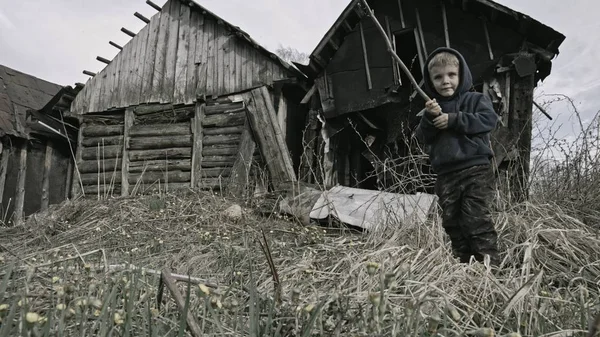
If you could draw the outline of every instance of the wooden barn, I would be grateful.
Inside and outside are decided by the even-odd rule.
[[[377,29],[362,0],[352,0],[312,53],[309,66],[296,65],[315,83],[303,100],[309,110],[307,133],[304,143],[312,145],[303,158],[302,179],[325,182],[326,187],[337,184],[370,189],[383,188],[406,192],[415,192],[435,181],[422,179],[427,176],[428,168],[412,134],[419,120],[417,114],[424,106],[423,100],[388,52],[383,36]],[[552,61],[565,37],[551,28],[529,17],[489,0],[368,0],[368,5],[387,34],[397,54],[409,68],[416,80],[422,82],[422,71],[427,55],[437,47],[452,47],[463,54],[473,73],[474,90],[490,95],[501,118],[501,124],[493,134],[493,143],[499,176],[508,177],[513,191],[522,196],[526,194],[531,146],[533,94],[536,84],[550,74]],[[312,174],[316,166],[324,167],[319,178]],[[317,141],[322,130],[324,137]],[[326,143],[327,151],[321,150]]]
[[[136,34],[123,28],[132,38],[125,46],[110,43],[121,51],[111,60],[97,58],[108,65],[98,73],[85,72],[91,77],[72,102],[68,115],[78,120],[79,129],[73,185],[73,197],[80,195],[125,195],[157,189],[229,187],[238,192],[244,191],[251,177],[264,178],[275,184],[296,180],[296,168],[300,159],[301,129],[294,126],[304,124],[307,109],[299,104],[306,92],[305,84],[306,76],[296,68],[260,46],[243,31],[192,1],[168,0],[162,8],[148,1],[158,12],[150,18],[135,14],[147,24]]]
[[[0,183],[1,219],[2,223],[19,222],[23,217],[39,211],[47,209],[49,205],[59,203],[68,198],[71,179],[71,171],[73,167],[71,142],[76,140],[76,133],[73,128],[67,126],[59,115],[45,113],[44,107],[60,92],[72,90],[7,67],[0,65]]]

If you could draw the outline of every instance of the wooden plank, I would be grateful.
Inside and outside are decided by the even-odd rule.
[[[19,146],[19,154],[18,171],[17,176],[14,214],[13,223],[17,225],[21,224],[24,215],[23,212],[25,200],[25,186],[26,180],[27,158],[27,150],[28,146],[27,141],[23,141]]]
[[[111,63],[99,74],[97,76],[102,84],[99,91],[98,105],[97,110],[102,111],[107,109],[107,105],[108,103],[106,97],[109,92],[110,94],[110,89],[109,87],[110,83],[110,79],[108,75],[110,71]]]
[[[92,79],[94,86],[91,92],[88,109],[89,112],[94,112],[99,111],[99,105],[100,95],[103,83],[101,76],[97,76]]]
[[[182,170],[187,171],[191,170],[191,159],[185,159],[183,160],[158,160],[140,161],[130,162],[129,167],[129,173],[139,173],[147,171],[173,171]]]
[[[281,130],[282,136],[284,140],[286,139],[287,131],[287,122],[288,114],[287,101],[282,93],[279,98],[279,101],[277,115],[277,119],[279,126]]]
[[[80,181],[80,174],[78,166],[82,161],[82,155],[83,149],[82,142],[85,134],[84,131],[87,131],[87,125],[84,121],[80,125],[78,132],[78,141],[76,150],[74,170],[74,175],[72,180],[71,189],[71,198],[75,199],[83,193],[84,193],[83,188]]]
[[[130,72],[132,64],[131,60],[133,52],[132,47],[132,41],[129,41],[124,47],[123,51],[121,51],[120,55],[123,59],[121,64],[119,96],[119,100],[116,104],[117,107],[124,107],[127,101],[127,95],[129,91],[131,71]]]
[[[113,76],[112,80],[110,97],[108,102],[106,106],[110,108],[117,107],[120,102],[120,94],[122,82],[121,79],[121,70],[123,59],[122,50],[115,57],[112,63],[114,66],[112,77]]]
[[[179,25],[179,38],[175,63],[175,76],[174,85],[173,102],[179,103],[183,103],[187,102],[186,92],[187,87],[188,58],[190,47],[190,43],[189,36],[191,31],[190,26],[190,7],[186,4],[182,4]],[[189,72],[193,72],[193,67],[191,67]]]
[[[68,200],[70,196],[70,192],[72,188],[73,180],[73,173],[74,165],[73,158],[69,158],[67,166],[67,171],[65,179],[65,183],[64,200]],[[0,190],[0,194],[1,192],[3,190]],[[0,199],[0,204],[1,202],[1,197]]]
[[[169,32],[166,49],[164,79],[161,91],[161,103],[173,102],[173,96],[175,84],[175,75],[179,38],[180,16],[182,7],[186,7],[179,1],[171,1],[171,4],[169,12]]]
[[[115,169],[122,170],[122,158],[120,157],[118,158],[109,159],[103,160],[84,160],[78,165],[80,173],[85,173],[114,172]]]
[[[233,166],[231,170],[230,178],[227,184],[227,188],[228,192],[237,197],[242,197],[249,181],[249,176],[254,153],[256,149],[256,145],[250,127],[249,121],[247,121],[245,125],[237,151],[237,155]]]
[[[405,20],[404,15],[402,4],[402,0],[398,0],[399,15],[400,15],[401,26],[403,29],[406,28],[406,24]]]
[[[144,58],[144,63],[142,73],[142,84],[140,87],[140,102],[145,103],[149,102],[151,100],[152,86],[155,74],[155,67],[157,48],[157,44],[160,33],[161,12],[159,12],[154,15],[149,24],[149,29]]]
[[[123,125],[87,125],[83,130],[83,137],[105,137],[119,135],[123,135]]]
[[[192,139],[191,135],[178,135],[180,136],[156,137],[136,137],[128,139],[129,149],[134,150],[152,149],[156,149],[176,147],[181,147],[192,146]]]
[[[81,159],[84,160],[97,160],[95,159],[101,160],[121,157],[121,153],[123,148],[123,146],[114,145],[116,146],[101,146],[85,148],[85,146],[82,150]]]
[[[312,85],[312,86],[303,98],[300,103],[301,104],[305,104],[309,103],[311,98],[314,94],[316,92],[317,88],[315,84]]]
[[[141,116],[174,109],[172,104],[149,104],[147,105],[139,105],[133,108],[134,114],[137,116]]]
[[[53,150],[52,143],[49,139],[46,144],[45,154],[44,167],[42,182],[42,189],[41,204],[40,211],[44,211],[48,209],[49,203],[50,176],[52,167],[51,162],[52,164]]]
[[[221,114],[211,115],[205,117],[202,123],[204,127],[223,127],[227,126],[230,127],[234,126],[243,125],[247,115],[243,112],[237,112],[239,113]]]
[[[179,1],[167,1],[163,7],[161,13],[159,27],[159,32],[157,40],[157,44],[152,79],[152,87],[149,102],[160,102],[162,94],[165,70],[165,65],[167,48],[166,48],[169,35],[170,9],[171,5]]]
[[[198,76],[199,58],[197,58],[197,52],[201,53],[201,50],[196,50],[202,48],[202,27],[200,26],[199,19],[202,15],[196,10],[190,10],[190,18],[188,38],[188,49],[187,62],[185,104],[192,104],[196,98],[197,78]]]
[[[296,181],[295,173],[293,169],[292,161],[289,152],[281,134],[281,131],[277,123],[275,111],[267,88],[263,87],[255,89],[250,92],[251,100],[248,105],[248,117],[253,130],[254,130],[254,136],[263,155],[267,159],[267,166],[273,180],[273,185],[280,189],[280,184],[284,184]]]
[[[359,28],[361,40],[361,45],[363,53],[363,57],[364,61],[366,78],[367,80],[367,84],[368,90],[372,90],[372,83],[370,71],[370,68],[368,60],[368,53],[366,45],[364,31],[363,26],[361,21],[359,24]]]
[[[163,149],[141,150],[129,150],[129,160],[132,161],[155,160],[182,159],[191,159],[192,150],[189,146],[185,148],[175,148]]]
[[[251,47],[250,43],[245,43],[245,61],[246,63],[244,67],[245,69],[245,74],[246,78],[245,85],[245,89],[248,89],[252,87],[254,82],[254,59],[255,49]]]
[[[110,136],[106,137],[85,137],[82,142],[83,147],[94,147],[100,145],[106,146],[111,145],[122,145],[123,143],[123,136]]]
[[[420,17],[420,13],[418,9],[419,8],[415,8],[415,12],[417,23],[417,28],[419,35],[423,52],[424,52],[424,55],[428,55],[427,49],[426,46],[426,42],[424,36],[423,30]]]
[[[225,91],[224,86],[225,88],[225,45],[227,41],[225,34],[225,29],[223,23],[217,23],[215,32],[216,48],[216,60],[215,67],[217,79],[217,83],[215,87],[215,92],[213,93],[213,97],[222,95]]]
[[[149,40],[152,33],[151,27],[149,25],[145,25],[138,34],[138,39],[141,39],[138,46],[136,60],[135,76],[134,85],[132,88],[132,92],[131,96],[135,99],[130,103],[136,105],[143,101],[143,97],[141,89],[143,87],[145,79],[144,78],[145,63]]]
[[[101,186],[112,185],[116,183],[121,185],[121,190],[123,189],[122,185],[122,180],[123,176],[120,171],[104,171],[99,173],[95,172],[89,173],[82,173],[81,178],[83,185],[97,185]]]
[[[10,155],[10,150],[8,147],[4,146],[4,142],[0,140],[0,151],[1,155],[0,162],[0,205],[3,201],[3,197],[6,180],[7,170],[8,170],[8,166]]]
[[[229,82],[226,87],[227,93],[232,93],[237,92],[237,85],[236,62],[236,55],[237,51],[236,40],[236,34],[232,31],[227,31],[229,43],[228,53],[229,57]]]
[[[224,145],[237,144],[240,140],[242,135],[238,134],[230,134],[228,135],[221,135],[203,136],[202,141],[204,146],[220,145]]]
[[[482,19],[482,22],[488,50],[490,58],[490,60],[494,60],[494,56],[492,48],[491,41],[488,28],[487,21],[484,19]]]
[[[229,29],[223,25],[223,29],[222,33],[224,37],[223,48],[223,86],[220,92],[219,91],[219,96],[229,93],[233,92],[231,89],[231,80],[232,66],[231,62],[232,48],[232,40]]]
[[[206,105],[206,109],[205,114],[208,115],[227,113],[235,112],[239,112],[239,110],[243,110],[244,108],[244,103],[242,102],[226,102],[228,103]]]
[[[85,195],[97,195],[98,197],[103,196],[113,196],[113,192],[116,190],[120,190],[120,185],[118,184],[111,184],[109,183],[100,185],[96,183],[96,184],[84,186],[83,189],[85,193]]]
[[[194,188],[199,186],[199,182],[198,177],[201,177],[203,154],[203,146],[204,148],[203,139],[204,136],[202,122],[204,120],[204,116],[205,104],[201,103],[196,105],[196,112],[193,124],[192,123],[193,137],[192,166],[192,172],[191,187]]]
[[[240,92],[244,90],[244,76],[245,72],[243,67],[244,57],[244,47],[243,40],[237,37],[234,37],[235,53],[235,84],[234,88],[235,92]]]
[[[207,62],[208,58],[208,33],[207,29],[213,27],[207,23],[204,15],[199,15],[198,20],[198,30],[197,43],[195,55],[196,71],[197,82],[194,97],[197,101],[197,97],[205,97],[207,90],[207,76],[208,66]]]
[[[175,281],[171,275],[171,274],[163,270],[161,274],[162,283],[164,283],[171,293],[177,305],[179,312],[183,313],[185,308],[185,301],[177,286]],[[198,323],[191,310],[188,310],[185,317],[186,321],[186,326],[190,333],[194,337],[201,337],[203,334],[203,330]]]
[[[121,178],[121,196],[129,196],[129,186],[128,182],[129,168],[129,156],[128,154],[130,146],[130,131],[134,123],[134,113],[132,109],[128,109],[125,111],[124,122],[124,142],[122,148],[122,152],[121,159],[122,157]]]
[[[215,19],[207,19],[205,16],[205,27],[207,34],[205,38],[207,39],[206,41],[208,50],[207,59],[207,68],[205,81],[206,85],[206,90],[205,92],[207,96],[211,96],[215,94],[218,88],[217,83],[218,83],[216,74],[217,52],[217,25]]]
[[[445,2],[442,1],[441,5],[442,9],[442,15],[444,31],[445,40],[446,46],[447,48],[451,48],[451,46],[449,36],[449,32],[447,16],[446,6]]]
[[[130,133],[130,137],[141,137],[164,136],[170,136],[187,135],[191,134],[190,123],[178,123],[176,124],[163,124],[141,125],[135,125],[131,128]]]

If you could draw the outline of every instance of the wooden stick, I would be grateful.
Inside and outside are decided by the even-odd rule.
[[[96,59],[101,62],[108,64],[112,63],[111,62],[111,61],[105,58],[99,56],[98,55]]]
[[[405,22],[404,15],[402,7],[402,0],[398,0],[398,4],[400,16],[401,22],[401,26],[403,29],[406,28],[406,24]]]
[[[366,45],[363,27],[362,22],[360,22],[359,25],[360,29],[361,43],[363,52],[363,56],[365,65],[365,69],[367,81],[368,89],[371,90],[372,88],[372,83],[369,65],[368,59],[368,55]]]
[[[404,63],[400,58],[393,50],[391,43],[386,34],[385,31],[375,16],[374,13],[367,4],[366,0],[362,0],[364,5],[366,8],[369,14],[376,26],[379,30],[386,43],[388,52],[392,54],[392,55],[396,61],[400,65],[402,69],[415,87],[418,93],[422,96],[425,101],[429,101],[431,100],[427,94],[423,91]]]
[[[121,31],[124,33],[132,37],[135,37],[136,35],[136,34],[127,29],[123,27],[122,26]]]
[[[147,24],[151,21],[150,20],[138,12],[135,12],[134,15],[135,16]]]
[[[110,265],[106,268],[108,272],[114,272],[126,270],[130,270],[139,271],[150,274],[157,275],[161,275],[162,272],[156,270],[138,267],[134,265],[117,264],[119,265]],[[219,287],[215,284],[189,275],[173,274],[173,273],[169,275],[176,281],[188,282],[194,284],[203,284],[210,288],[216,289]]]
[[[540,106],[537,102],[533,101],[534,106],[538,108],[548,119],[553,120],[553,119],[542,106]]]
[[[9,148],[4,146],[4,142],[0,141],[0,151],[1,155],[0,164],[0,203],[2,203],[7,172],[10,153],[10,149]]]
[[[43,176],[42,183],[42,195],[41,206],[40,211],[46,211],[49,205],[50,187],[50,181],[51,167],[53,152],[52,141],[47,141],[46,147]]]
[[[170,273],[163,271],[161,274],[161,278],[164,284],[169,290],[173,296],[177,305],[182,314],[185,309],[185,300],[176,285],[175,280],[171,277]],[[202,330],[192,313],[189,309],[186,314],[186,318],[187,326],[193,336],[198,337],[202,336]]]
[[[23,217],[23,212],[25,200],[25,186],[26,180],[27,158],[27,142],[23,142],[20,147],[19,166],[17,178],[17,182],[15,202],[15,210],[14,223],[18,225],[21,221]]]
[[[417,23],[417,30],[418,30],[421,43],[423,51],[425,55],[428,55],[427,51],[426,44],[423,31],[420,17],[420,13],[418,9],[419,8],[415,8],[415,12]]]
[[[96,73],[90,71],[84,70],[83,69],[83,74],[93,77],[96,76]]]
[[[109,41],[109,44],[120,50],[124,49],[123,48],[123,47],[112,41]]]
[[[488,49],[490,57],[490,60],[494,60],[494,57],[491,44],[491,41],[488,29],[487,22],[484,20],[482,20],[483,24],[484,31],[486,39]]]
[[[145,2],[156,10],[159,11],[161,11],[162,8],[154,3],[150,0],[148,0]]]

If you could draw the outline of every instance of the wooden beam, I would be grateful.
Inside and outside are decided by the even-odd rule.
[[[76,152],[74,160],[74,172],[71,185],[71,198],[73,199],[77,198],[80,194],[84,195],[84,191],[83,186],[81,182],[80,176],[80,172],[78,166],[82,162],[83,146],[82,144],[83,140],[84,130],[86,127],[86,123],[81,123],[78,132]]]
[[[309,91],[306,94],[301,101],[300,104],[306,104],[310,101],[311,97],[315,94],[317,88],[315,84],[313,84]]]
[[[3,142],[0,142],[0,151],[1,155],[0,162],[0,204],[2,203],[3,199],[4,189],[5,185],[9,159],[10,155],[10,150],[9,148],[4,146]]]
[[[420,67],[421,73],[423,73],[425,58],[422,49],[420,45],[420,41],[421,39],[417,30],[415,28],[414,33],[415,37],[415,41],[417,41],[417,49]]]
[[[372,90],[372,83],[369,64],[368,59],[368,53],[367,51],[363,26],[361,21],[359,24],[360,35],[361,39],[361,44],[362,48],[365,67],[366,76],[367,80],[367,84],[368,90]]]
[[[333,36],[331,40],[330,38],[328,41],[328,44],[335,50],[333,51],[337,51],[339,49],[339,45],[333,41]]]
[[[135,37],[136,35],[136,34],[127,29],[123,27],[122,26],[121,31],[124,33],[132,37]]]
[[[121,196],[128,196],[130,192],[129,189],[129,183],[128,179],[129,173],[129,145],[130,139],[129,134],[134,122],[134,113],[132,109],[126,109],[124,119],[124,130],[123,128],[124,138],[122,150],[121,183]]]
[[[490,58],[490,60],[494,60],[494,56],[491,44],[491,41],[488,29],[487,21],[484,19],[482,19],[483,26],[488,50]]]
[[[41,206],[40,210],[43,211],[47,210],[49,205],[49,200],[50,176],[52,167],[51,167],[53,152],[52,142],[49,140],[46,144],[45,155],[43,176],[42,183],[42,195]]]
[[[118,49],[121,50],[123,49],[123,47],[112,41],[109,41],[109,44]]]
[[[85,70],[84,69],[83,74],[90,76],[91,77],[97,76],[96,75],[96,73]]]
[[[447,17],[446,5],[444,1],[443,0],[441,4],[442,8],[442,14],[444,30],[446,46],[447,48],[451,48],[451,46],[449,36],[449,31]]]
[[[426,46],[426,42],[425,40],[421,22],[420,15],[418,8],[415,8],[415,12],[417,23],[417,28],[419,35],[424,55],[428,55],[427,49]]]
[[[252,135],[251,128],[249,121],[247,119],[236,153],[236,158],[232,168],[227,186],[227,192],[237,197],[242,197],[246,187],[248,186],[248,182],[251,166],[253,159],[253,155],[256,149],[256,144]]]
[[[150,0],[148,0],[145,2],[156,10],[160,12],[161,11],[161,7],[157,5]]]
[[[204,138],[202,122],[204,120],[206,105],[205,103],[196,103],[195,117],[193,119],[192,123],[193,143],[191,171],[191,187],[196,188],[200,187],[201,183],[203,154],[202,155],[203,147],[203,136]]]
[[[26,180],[27,160],[27,152],[28,146],[27,141],[23,141],[19,148],[19,162],[18,169],[16,190],[15,201],[15,212],[13,220],[15,225],[20,224],[23,219],[23,214],[25,198],[25,184]]]
[[[347,20],[344,20],[342,24],[343,24],[344,27],[349,34],[350,31],[351,33],[353,29],[352,28],[348,22]]]
[[[402,0],[398,0],[399,14],[400,14],[401,26],[403,29],[406,28],[406,24],[402,7]]]
[[[134,16],[138,18],[147,24],[151,21],[150,20],[138,12],[136,12],[135,11]]]
[[[98,56],[97,56],[96,60],[97,58],[97,60],[106,64],[110,64],[111,62],[111,61],[105,58]]]
[[[162,282],[168,289],[173,296],[179,310],[182,315],[184,314],[185,305],[185,301],[177,286],[175,281],[171,275],[171,274],[163,270],[161,274]],[[203,335],[201,326],[197,322],[194,316],[192,311],[188,308],[185,314],[186,323],[188,329],[193,337],[200,337]]]

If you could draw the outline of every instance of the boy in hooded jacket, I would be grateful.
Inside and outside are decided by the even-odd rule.
[[[490,147],[490,132],[495,129],[498,117],[489,98],[480,93],[470,91],[472,84],[472,76],[470,70],[463,57],[458,51],[450,48],[438,48],[428,57],[424,71],[424,89],[432,99],[426,105],[419,125],[416,130],[416,136],[427,146],[432,169],[437,175],[435,190],[442,212],[442,225],[451,240],[453,254],[463,263],[468,263],[472,255],[479,261],[483,261],[485,255],[489,255],[491,265],[497,266],[499,262],[497,246],[497,236],[491,216],[490,206],[494,195],[493,188],[494,175],[491,166],[492,151]]]

